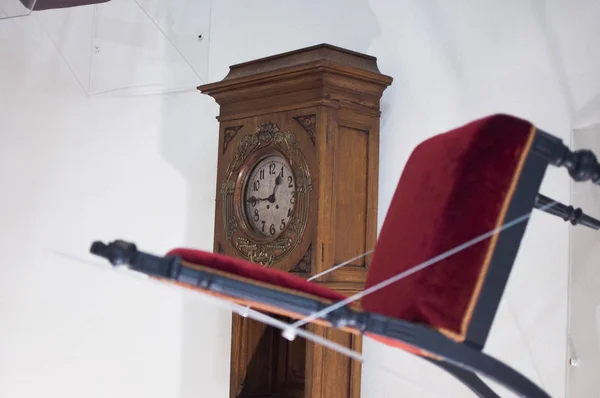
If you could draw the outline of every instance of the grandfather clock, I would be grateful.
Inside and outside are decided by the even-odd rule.
[[[222,81],[200,86],[201,92],[212,96],[220,106],[219,146],[214,251],[247,259],[265,267],[275,267],[307,278],[368,251],[375,246],[377,229],[377,211],[380,99],[385,88],[391,84],[393,78],[381,74],[377,67],[376,58],[326,44],[311,47],[231,66],[229,73]],[[249,319],[234,315],[231,352],[231,398],[281,397],[332,398],[359,398],[361,365],[338,353],[299,338],[292,342],[282,339],[279,331]],[[366,256],[315,281],[348,295],[362,290],[370,258]],[[355,350],[361,350],[361,339],[339,331],[310,325],[311,331]]]

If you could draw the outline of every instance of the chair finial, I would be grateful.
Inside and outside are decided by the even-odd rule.
[[[569,159],[567,159],[564,165],[569,171],[569,173],[575,181],[585,181],[590,180],[595,184],[600,186],[600,165],[598,162],[597,158],[593,152],[589,150],[580,150],[570,153]]]
[[[600,185],[600,164],[595,154],[590,150],[585,149],[572,152],[560,139],[538,129],[536,141],[533,150],[543,157],[551,164],[557,167],[566,167],[572,179],[578,182],[591,180],[596,185]]]

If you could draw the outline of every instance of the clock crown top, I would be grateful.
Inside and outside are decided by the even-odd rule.
[[[322,105],[337,106],[344,102],[358,104],[366,110],[378,113],[379,101],[386,87],[390,85],[393,79],[379,72],[376,57],[327,44],[313,46],[245,62],[231,66],[228,75],[221,81],[207,84],[197,87],[200,91],[213,97],[221,106],[221,120],[258,114],[276,106],[282,111],[307,106]],[[244,115],[240,114],[243,107]]]
[[[372,56],[324,43],[318,45],[287,52],[237,64],[230,66],[230,71],[225,80],[253,75],[260,72],[270,72],[290,67],[308,64],[312,62],[328,62],[357,69],[380,74],[377,64],[377,58]]]

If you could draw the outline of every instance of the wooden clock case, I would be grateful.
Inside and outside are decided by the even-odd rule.
[[[380,73],[374,57],[324,44],[231,66],[229,74],[221,81],[200,86],[200,91],[213,97],[220,106],[219,147],[214,251],[247,258],[264,266],[276,267],[306,278],[371,250],[375,246],[377,230],[377,211],[380,98],[393,79]],[[257,322],[233,315],[231,363],[231,397],[281,397],[342,398],[360,396],[360,364],[321,346],[298,339],[291,343],[280,337],[280,332]],[[239,208],[240,177],[262,151],[278,150],[284,134],[288,138],[289,151],[297,150],[305,160],[306,176],[293,158],[295,177],[304,188],[298,188],[298,195],[304,193],[305,219],[296,210],[296,230],[291,229],[290,240],[277,245],[253,241],[245,231]],[[317,282],[348,295],[363,289],[369,257],[365,256],[340,269],[319,278]],[[309,325],[311,331],[355,350],[361,351],[360,338],[335,330]]]

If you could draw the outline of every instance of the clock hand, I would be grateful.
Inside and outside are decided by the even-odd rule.
[[[267,198],[269,202],[274,203],[275,201],[275,194],[278,187],[281,183],[281,177],[282,176],[278,175],[275,180],[275,186],[272,194]]]
[[[247,199],[246,201],[253,205],[257,202],[262,201],[269,201],[270,203],[274,203],[275,201],[275,193],[277,189],[277,188],[281,183],[281,177],[282,176],[278,175],[275,180],[275,186],[273,192],[269,197],[265,198],[257,198],[253,196]]]
[[[268,198],[257,198],[254,196],[253,196],[249,198],[245,201],[253,205],[260,201],[266,201],[270,199]]]

